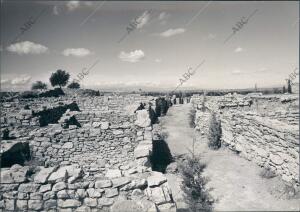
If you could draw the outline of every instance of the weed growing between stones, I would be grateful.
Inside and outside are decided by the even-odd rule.
[[[209,133],[208,138],[209,142],[208,144],[209,148],[213,149],[217,149],[221,147],[221,137],[222,133],[221,124],[220,120],[217,120],[215,112],[213,112],[210,119]]]
[[[213,201],[208,192],[205,188],[206,182],[207,184],[207,179],[202,176],[202,173],[205,167],[205,165],[200,162],[200,158],[194,155],[190,156],[189,155],[181,162],[179,162],[178,168],[183,180],[182,184],[182,188],[185,194],[185,199],[186,199],[191,211],[195,212],[198,211],[212,211],[212,207]]]
[[[189,114],[189,123],[190,127],[195,128],[195,122],[196,110],[194,109],[192,109]]]

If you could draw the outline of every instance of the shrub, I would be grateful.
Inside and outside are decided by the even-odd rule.
[[[149,114],[149,117],[151,121],[151,123],[152,125],[156,123],[157,123],[158,119],[158,116],[157,115],[150,105],[149,106],[148,110]]]
[[[32,98],[36,98],[40,95],[36,92],[32,91],[25,91],[20,94],[20,98],[25,98],[23,99]]]
[[[288,93],[292,93],[291,81],[290,78],[287,82],[288,86],[287,84],[287,91]]]
[[[283,86],[282,93],[286,93],[286,89],[285,86]]]
[[[140,103],[139,107],[135,110],[135,112],[139,110],[141,110],[145,109],[145,105],[147,104],[143,103]]]
[[[58,85],[61,89],[61,87],[66,85],[70,77],[69,73],[65,71],[61,70],[57,70],[56,72],[52,73],[52,74],[49,80],[50,80],[51,85],[54,87]]]
[[[213,112],[211,116],[209,129],[209,133],[208,138],[209,142],[208,144],[211,149],[217,149],[221,147],[221,136],[222,132],[221,128],[221,124],[220,120],[217,120],[216,116],[217,115]]]
[[[2,139],[4,140],[8,140],[10,138],[9,135],[10,131],[9,133],[9,128],[8,130],[7,128],[3,130],[2,133]]]
[[[36,81],[36,82],[32,84],[32,90],[48,89],[47,88],[47,84],[46,84],[41,81]]]
[[[194,128],[195,126],[195,121],[196,111],[197,110],[193,109],[189,112],[189,123],[190,127]]]
[[[169,105],[167,101],[167,100],[164,99],[166,98],[159,97],[159,98],[155,100],[156,104],[155,112],[158,117],[164,115],[166,115],[167,111],[168,111]]]
[[[42,93],[38,95],[40,96],[38,97],[58,97],[64,95],[65,95],[65,94],[61,88],[55,88],[54,90],[50,90]]]
[[[95,90],[89,89],[84,89],[86,90],[82,90],[81,93],[83,96],[92,96],[90,97],[95,96],[100,96],[100,92]]]
[[[68,88],[73,89],[79,89],[80,88],[80,84],[76,82],[73,82],[69,84],[68,87]]]
[[[212,205],[213,201],[205,187],[207,181],[202,175],[205,165],[201,163],[199,157],[194,157],[186,156],[185,160],[184,160],[178,164],[178,168],[183,179],[182,188],[185,194],[185,198],[188,202],[191,211],[195,212],[202,211],[212,211]]]

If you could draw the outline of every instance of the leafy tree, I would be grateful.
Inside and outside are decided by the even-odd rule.
[[[287,87],[287,91],[288,93],[292,93],[291,82],[291,80],[287,80],[289,81],[286,83],[288,83]]]
[[[65,71],[61,70],[57,70],[54,74],[53,72],[50,78],[50,82],[53,87],[57,86],[58,85],[61,89],[61,87],[66,85],[67,84],[70,77],[69,73]]]
[[[217,149],[221,147],[221,135],[222,133],[221,124],[220,120],[217,120],[215,112],[213,112],[211,116],[209,130],[209,134],[208,138],[209,142],[209,147],[212,149]]]
[[[47,84],[42,82],[43,81],[36,81],[36,82],[32,84],[32,90],[37,90],[42,89],[40,90],[47,89]]]
[[[79,89],[80,88],[80,84],[77,82],[71,82],[67,87],[71,89]]]

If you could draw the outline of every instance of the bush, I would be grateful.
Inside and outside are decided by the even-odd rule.
[[[167,100],[164,99],[166,98],[159,97],[159,98],[155,100],[156,104],[155,112],[158,117],[163,116],[161,115],[166,115],[167,112],[169,108],[169,104]]]
[[[213,112],[211,116],[209,129],[209,133],[208,138],[209,142],[208,144],[211,149],[217,149],[221,147],[221,136],[222,132],[221,128],[221,124],[220,120],[217,120],[216,116],[217,115]]]
[[[150,105],[149,106],[148,110],[149,114],[149,117],[151,121],[151,125],[155,124],[155,122],[156,124],[158,120],[158,116],[157,115]]]
[[[80,88],[80,84],[76,82],[73,82],[69,84],[68,87],[68,88],[73,89],[79,89]]]
[[[38,95],[40,96],[38,97],[58,97],[64,95],[65,95],[65,94],[61,88],[55,88],[54,90],[50,90],[42,93]]]
[[[8,130],[7,128],[3,130],[2,133],[2,139],[4,140],[8,140],[10,138],[9,135],[10,131],[9,133],[9,128]]]
[[[189,123],[190,127],[194,128],[195,126],[195,122],[196,110],[194,109],[192,109],[189,114]]]
[[[210,197],[208,192],[205,187],[207,181],[202,175],[205,165],[201,163],[198,157],[194,157],[187,156],[184,161],[179,163],[178,168],[181,174],[183,180],[182,187],[185,194],[185,198],[188,202],[191,211],[195,212],[202,211],[211,211],[213,202],[211,197]]]
[[[50,82],[53,87],[57,86],[57,85],[61,87],[66,85],[67,84],[70,77],[69,73],[65,71],[61,70],[57,70],[56,72],[52,73],[52,74],[49,80],[50,80]]]
[[[83,96],[92,96],[90,97],[95,96],[100,96],[100,92],[95,90],[89,89],[84,89],[86,90],[82,90],[81,93]]]
[[[140,103],[139,107],[135,110],[135,112],[139,110],[141,110],[145,109],[145,105],[147,104],[143,103]]]
[[[47,89],[47,85],[41,81],[36,81],[36,82],[32,84],[32,90]]]
[[[24,91],[24,92],[20,94],[20,98],[25,98],[23,99],[32,98],[38,98],[39,96],[38,92],[30,91]]]

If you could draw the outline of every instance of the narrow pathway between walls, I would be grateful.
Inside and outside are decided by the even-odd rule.
[[[193,144],[193,137],[196,137],[195,148],[196,154],[200,155],[201,161],[207,165],[202,174],[208,178],[207,188],[211,189],[210,194],[215,200],[213,206],[213,210],[225,211],[264,210],[287,210],[300,211],[300,203],[299,199],[287,199],[283,197],[280,198],[281,194],[285,190],[283,182],[277,177],[269,179],[263,178],[259,175],[262,169],[252,162],[240,157],[224,147],[218,150],[212,150],[208,148],[206,135],[202,135],[190,126],[189,114],[192,109],[192,104],[185,104],[181,105],[175,105],[169,109],[167,115],[160,120],[163,133],[167,135],[165,140],[169,147],[172,154],[175,159],[184,154],[190,153],[187,148],[191,148]],[[180,188],[180,180],[176,175],[167,173],[168,180],[174,195],[173,194],[178,209],[186,207],[184,197]]]

